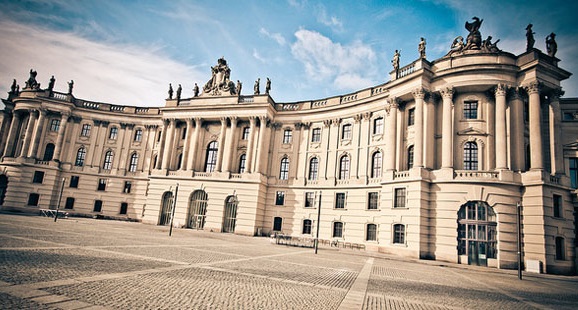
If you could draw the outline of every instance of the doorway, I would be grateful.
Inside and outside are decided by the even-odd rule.
[[[206,192],[202,190],[195,190],[191,195],[189,203],[189,211],[187,223],[187,227],[189,228],[202,230],[205,224],[207,207],[208,200],[208,196]]]
[[[236,196],[232,195],[226,198],[225,203],[222,232],[230,233],[234,233],[236,224],[236,219],[238,203]]]
[[[486,202],[480,201],[470,201],[463,205],[458,212],[458,255],[467,255],[469,265],[487,266],[487,260],[493,258],[497,258],[497,229],[496,216],[494,210]]]
[[[162,199],[158,225],[160,225],[165,226],[170,224],[173,202],[173,193],[171,192],[165,192]]]

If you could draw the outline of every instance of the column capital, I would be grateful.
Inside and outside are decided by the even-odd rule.
[[[422,101],[425,97],[427,92],[423,87],[419,87],[413,90],[412,89],[412,94],[415,100],[416,99],[422,99]]]
[[[249,116],[249,120],[251,125],[254,126],[256,122],[257,117],[255,116]]]
[[[331,121],[331,125],[335,126],[339,126],[341,124],[342,120],[341,118],[336,118],[332,120]]]
[[[440,89],[440,93],[442,97],[442,98],[447,99],[453,99],[453,97],[455,93],[455,90],[452,86]]]
[[[332,120],[323,120],[323,124],[325,128],[326,126],[326,128],[330,126],[332,122],[330,121]]]
[[[508,90],[508,95],[509,95],[511,100],[522,100],[522,92],[523,88],[521,87],[510,87]]]
[[[393,109],[398,109],[401,102],[402,101],[398,98],[396,97],[392,97],[387,100],[387,103],[385,107],[385,110],[388,116],[390,114],[390,110]]]
[[[560,97],[564,95],[565,93],[566,92],[561,89],[563,88],[556,88],[548,92],[548,97],[550,102],[557,101],[559,101]]]
[[[222,125],[226,125],[227,121],[228,118],[226,117],[222,117],[221,116],[220,121]]]
[[[506,94],[509,88],[511,88],[507,85],[502,83],[498,83],[494,88],[494,92],[496,97],[499,96],[506,96]]]
[[[527,93],[529,94],[538,93],[541,91],[542,87],[542,83],[538,81],[533,81],[523,86]]]

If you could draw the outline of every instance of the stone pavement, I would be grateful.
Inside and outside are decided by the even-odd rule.
[[[456,265],[440,262],[404,260],[357,250],[322,248],[316,256],[312,249],[272,245],[268,238],[256,238],[175,228],[172,236],[168,237],[168,228],[137,223],[76,218],[62,219],[55,223],[49,218],[0,213],[0,309],[7,309],[483,309],[578,309],[578,277],[524,274],[524,281],[518,281],[516,272]]]

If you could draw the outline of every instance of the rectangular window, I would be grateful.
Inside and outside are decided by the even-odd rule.
[[[575,120],[575,115],[577,115],[573,112],[563,112],[563,120],[566,121],[571,121]]]
[[[377,241],[377,225],[375,224],[367,224],[366,231],[366,241]]]
[[[343,236],[343,223],[341,222],[334,222],[333,225],[333,232],[332,237],[335,238],[342,238]]]
[[[120,207],[119,214],[123,214],[123,215],[127,214],[128,207],[128,203],[124,202],[122,202]]]
[[[556,237],[555,241],[556,251],[556,260],[565,260],[565,245],[564,238],[560,237]]]
[[[186,137],[187,131],[187,128],[185,127],[182,128],[182,133],[181,138],[183,141]]]
[[[45,173],[42,171],[35,171],[34,174],[33,179],[33,183],[43,183],[43,181]]]
[[[244,127],[242,133],[242,140],[248,140],[249,138],[250,131],[250,127]]]
[[[563,196],[554,194],[553,197],[553,216],[558,218],[562,218],[563,216],[563,206],[562,197]]]
[[[314,128],[312,131],[312,135],[311,142],[316,143],[320,142],[321,140],[321,128]]]
[[[288,129],[284,130],[283,140],[283,144],[290,144],[292,141],[292,130]]]
[[[396,244],[405,244],[405,226],[402,224],[395,224],[394,226],[394,230],[393,243]]]
[[[91,125],[89,124],[83,124],[82,127],[81,132],[81,136],[84,137],[89,137],[90,135],[91,129]]]
[[[307,219],[303,220],[303,225],[302,234],[311,234],[312,230],[312,221],[310,219]]]
[[[381,117],[374,119],[373,124],[373,134],[376,135],[383,134],[384,124],[384,119]]]
[[[129,193],[131,192],[132,182],[130,181],[125,181],[124,184],[123,193]]]
[[[275,205],[284,205],[285,193],[284,191],[278,191],[276,192]]]
[[[346,193],[336,193],[335,200],[335,209],[344,209],[346,205]]]
[[[369,192],[368,195],[368,202],[367,209],[370,210],[376,210],[378,209],[379,197],[379,192]]]
[[[94,205],[93,212],[100,212],[102,211],[102,207],[103,203],[101,200],[95,200]]]
[[[134,142],[141,142],[142,140],[142,136],[143,132],[142,129],[138,129],[135,131],[134,138]]]
[[[106,189],[106,179],[99,179],[97,190],[100,191],[105,191]]]
[[[342,128],[342,135],[341,139],[344,140],[350,140],[352,135],[352,125],[350,124],[344,124]]]
[[[65,205],[65,209],[72,209],[74,208],[75,198],[71,197],[67,197],[66,200]]]
[[[281,231],[282,229],[282,218],[280,217],[275,217],[274,220],[273,227],[273,231]]]
[[[27,204],[29,206],[38,206],[39,202],[39,194],[35,193],[30,193],[29,196]]]
[[[110,130],[109,135],[109,139],[113,140],[117,139],[118,133],[118,128],[116,127],[112,127]]]
[[[394,192],[394,208],[406,208],[406,188],[396,188]]]
[[[578,188],[578,158],[569,158],[569,171],[570,175],[571,187],[575,189]]]
[[[413,126],[415,122],[415,108],[412,108],[408,110],[408,126]]]
[[[476,101],[465,101],[463,107],[463,115],[464,119],[477,119],[478,117],[478,102]]]
[[[79,176],[73,176],[75,175],[71,176],[69,187],[74,188],[78,188],[79,180]]]
[[[58,131],[60,127],[60,120],[58,119],[52,119],[50,125],[50,131]]]
[[[162,137],[162,130],[159,130],[158,132],[157,139],[157,143],[159,143]]]
[[[315,207],[315,192],[306,192],[305,195],[305,206],[306,208],[310,208]]]

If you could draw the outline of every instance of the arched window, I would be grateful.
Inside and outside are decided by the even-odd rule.
[[[372,155],[372,166],[371,177],[373,178],[377,178],[381,177],[382,165],[382,155],[380,151],[376,152]]]
[[[80,147],[77,152],[76,156],[75,165],[76,166],[82,167],[84,164],[86,155],[86,151],[85,147]]]
[[[407,170],[410,170],[412,167],[413,169],[414,157],[414,146],[412,145],[408,147],[407,152]]]
[[[135,172],[137,171],[138,161],[139,158],[137,153],[136,152],[132,154],[130,158],[129,171],[131,172]]]
[[[309,219],[304,219],[303,222],[302,234],[311,234],[312,232],[312,221]]]
[[[377,225],[375,224],[367,224],[366,231],[366,241],[376,241],[377,239]]]
[[[474,142],[466,142],[464,146],[464,169],[467,170],[478,170],[478,147],[476,143]]]
[[[240,157],[239,161],[239,165],[238,172],[240,173],[244,173],[246,169],[246,154],[242,154]]]
[[[49,161],[53,159],[54,152],[55,148],[55,145],[52,143],[48,143],[45,148],[44,156],[43,157],[43,161]]]
[[[393,227],[393,243],[396,244],[405,244],[405,225],[401,224],[394,224]]]
[[[317,180],[318,176],[319,163],[319,159],[316,157],[314,157],[310,159],[309,171],[309,175],[308,179],[311,180]]]
[[[289,160],[287,157],[283,157],[280,164],[280,174],[279,179],[282,180],[286,180],[288,179],[289,167]]]
[[[113,152],[110,150],[105,153],[105,154],[102,168],[105,170],[111,170],[112,166],[113,158]]]
[[[215,170],[216,166],[217,157],[218,149],[218,143],[215,141],[211,141],[213,142],[210,142],[207,148],[206,154],[205,171],[206,172],[212,172]]]
[[[492,207],[485,202],[481,201],[470,201],[460,207],[458,214],[458,229],[457,233],[458,237],[458,255],[463,256],[467,256],[468,264],[486,266],[488,258],[497,258],[497,228],[496,215]]]
[[[349,156],[345,155],[343,156],[342,156],[340,160],[339,179],[341,180],[348,179],[350,175],[350,161]]]

